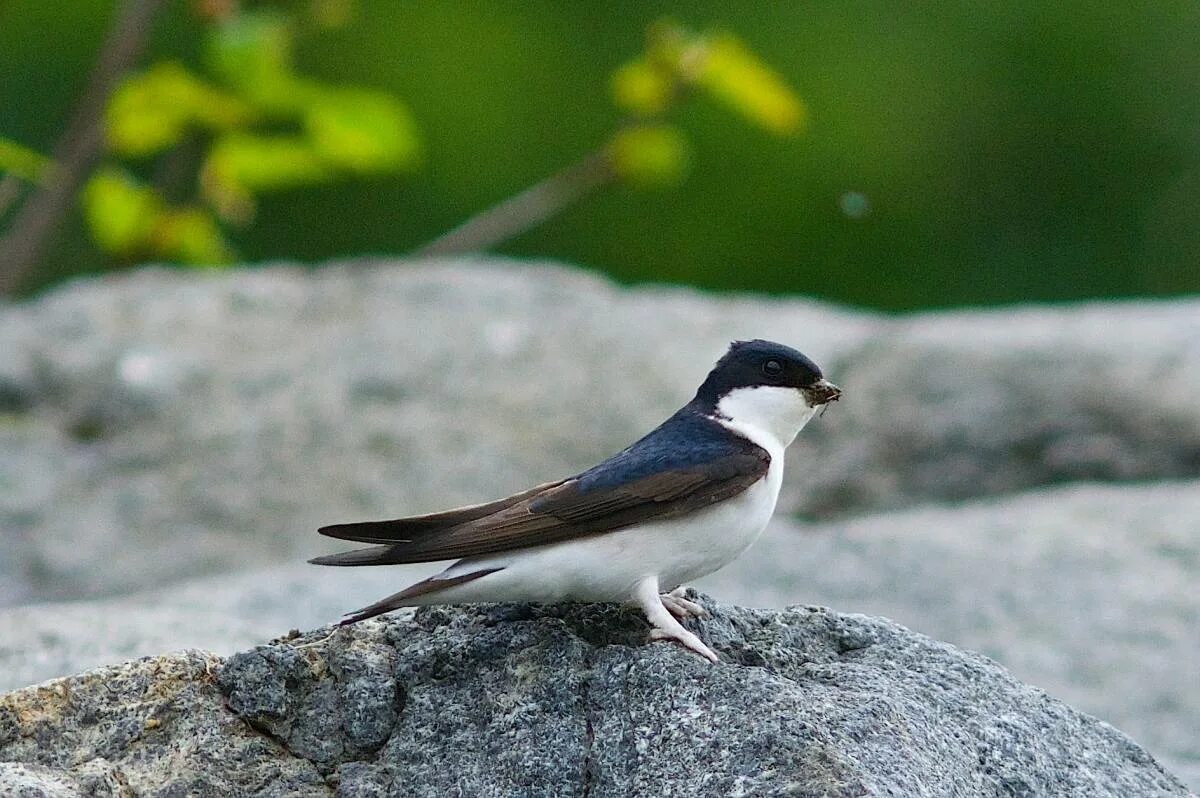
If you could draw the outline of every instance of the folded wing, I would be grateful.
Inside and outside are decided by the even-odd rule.
[[[383,545],[313,559],[316,564],[351,566],[425,562],[470,557],[547,544],[620,529],[641,522],[682,516],[739,494],[764,476],[770,464],[770,455],[748,442],[718,457],[661,469],[614,485],[611,479],[598,484],[584,475],[547,484],[499,501],[429,515],[386,521],[334,525],[319,529],[321,535]]]

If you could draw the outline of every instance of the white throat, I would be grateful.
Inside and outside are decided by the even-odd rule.
[[[814,415],[817,408],[808,405],[801,391],[793,388],[770,386],[735,388],[719,400],[716,409],[720,421],[730,429],[743,435],[753,442],[767,450],[773,457],[781,457],[785,448],[792,443],[800,431]]]

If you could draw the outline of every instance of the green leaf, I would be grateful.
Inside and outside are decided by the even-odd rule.
[[[610,86],[614,101],[620,108],[630,113],[641,116],[649,116],[662,114],[667,110],[676,94],[676,81],[671,72],[643,57],[628,62],[617,69],[612,76]]]
[[[329,91],[309,108],[304,119],[305,129],[314,149],[329,163],[343,169],[362,174],[394,172],[414,168],[420,162],[421,148],[415,124],[405,106],[390,94],[363,89],[340,89]]]
[[[653,64],[663,70],[677,75],[686,72],[690,59],[689,54],[694,51],[699,40],[694,33],[673,18],[661,18],[650,25],[647,30],[646,58]]]
[[[216,221],[210,213],[202,209],[188,207],[172,210],[163,214],[154,232],[153,244],[157,254],[169,260],[196,266],[224,266],[234,261],[234,253],[225,240]]]
[[[244,133],[231,133],[214,142],[202,169],[201,183],[206,196],[224,219],[241,223],[248,222],[254,211],[254,194],[328,182],[333,179],[334,173],[307,140],[298,137],[284,136],[262,136]]]
[[[0,137],[0,171],[17,177],[28,182],[39,182],[45,171],[52,163],[50,159],[35,151],[6,138]]]
[[[739,40],[731,34],[718,34],[707,38],[704,44],[699,71],[694,80],[714,97],[756,124],[778,135],[787,135],[799,131],[805,122],[806,110],[803,103],[779,75],[764,63]]]
[[[608,148],[609,156],[616,174],[626,182],[639,187],[659,187],[676,184],[682,180],[687,171],[689,159],[689,148],[685,139],[677,128],[667,125],[639,125],[619,131],[610,142]]]
[[[174,146],[191,125],[216,130],[230,129],[246,122],[251,116],[251,110],[238,99],[209,85],[189,72],[179,62],[167,61],[156,64],[144,72],[127,77],[114,93],[106,110],[106,135],[110,148],[117,154],[132,157],[146,156]]]
[[[331,172],[311,146],[303,139],[285,136],[265,136],[238,133],[225,136],[215,143],[209,155],[209,165],[222,180],[252,192],[276,190],[322,182],[330,178]]]
[[[268,9],[235,14],[214,29],[206,43],[205,60],[211,73],[259,111],[275,118],[290,121],[301,117],[307,108],[322,97],[327,90],[321,84],[295,76],[292,55],[294,30],[287,16]]]
[[[156,191],[139,183],[125,171],[112,167],[104,167],[95,172],[85,186],[82,195],[84,215],[94,240],[107,253],[127,259],[150,257],[191,264],[218,265],[230,262],[234,256],[212,215],[205,210],[191,207],[169,208]]]
[[[210,72],[229,85],[244,88],[252,95],[268,87],[291,79],[293,30],[284,15],[268,8],[231,14],[219,24],[213,27],[205,45],[205,60]]]
[[[96,171],[85,185],[82,195],[84,217],[94,240],[105,252],[120,256],[131,256],[147,249],[155,228],[161,219],[164,203],[155,191],[139,184],[125,171],[110,166]]]

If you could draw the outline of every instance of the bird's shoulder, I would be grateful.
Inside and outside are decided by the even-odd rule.
[[[571,481],[582,492],[610,489],[671,473],[688,473],[694,478],[722,480],[755,471],[765,473],[771,460],[768,452],[748,439],[731,431],[714,418],[686,406],[655,429],[622,451],[574,477]]]

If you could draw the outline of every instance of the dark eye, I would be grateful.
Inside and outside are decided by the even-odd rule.
[[[783,371],[783,365],[777,360],[772,359],[764,362],[762,366],[762,370],[765,375],[769,377],[778,377]]]

